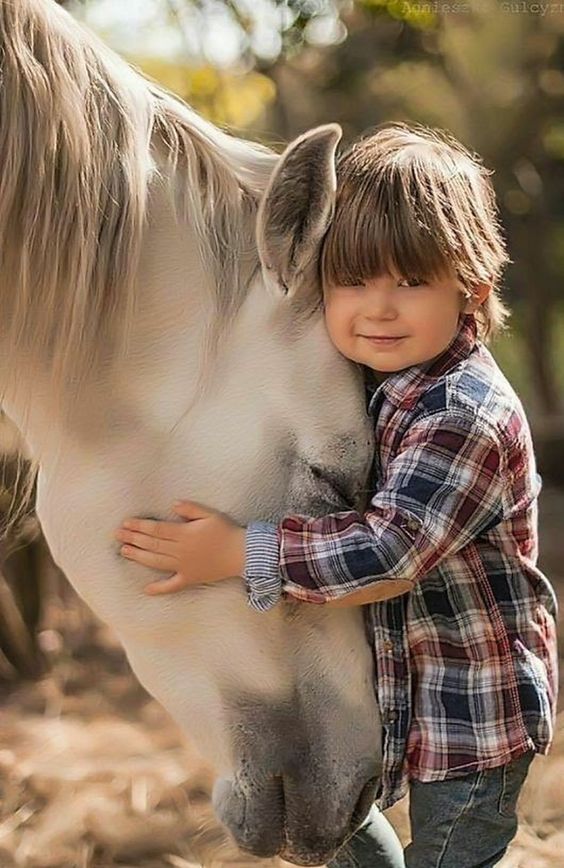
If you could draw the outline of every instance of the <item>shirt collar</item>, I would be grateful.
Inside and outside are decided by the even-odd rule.
[[[414,406],[421,394],[464,359],[468,357],[476,344],[477,336],[477,325],[474,315],[467,314],[462,316],[462,320],[457,333],[448,347],[438,356],[426,362],[390,374],[376,389],[369,402],[368,413],[372,410],[378,396],[382,393],[397,407],[408,409]]]

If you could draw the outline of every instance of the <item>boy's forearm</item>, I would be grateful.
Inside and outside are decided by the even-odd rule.
[[[266,610],[276,603],[282,595],[282,582],[279,572],[279,552],[277,540],[276,525],[263,522],[256,522],[247,528],[247,552],[248,558],[245,571],[253,607]],[[288,590],[287,594],[290,599],[315,605],[321,604],[335,608],[342,608],[362,605],[394,598],[410,591],[414,587],[414,582],[405,578],[377,580],[370,586],[357,591],[352,591],[337,599],[313,601],[292,595],[292,590]]]
[[[414,587],[414,583],[410,580],[406,579],[395,579],[393,580],[380,580],[372,586],[359,591],[352,592],[338,599],[329,601],[323,605],[333,608],[342,608],[369,604],[394,598],[410,591]]]

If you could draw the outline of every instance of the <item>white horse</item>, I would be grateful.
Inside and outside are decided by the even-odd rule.
[[[156,599],[141,593],[149,572],[120,557],[112,533],[123,517],[135,514],[169,518],[172,500],[183,496],[223,510],[242,524],[259,517],[272,521],[291,511],[316,515],[362,504],[372,447],[360,374],[329,342],[319,304],[317,256],[335,201],[334,154],[340,133],[338,126],[321,127],[296,141],[280,159],[265,148],[229,137],[126,65],[51,0],[0,0],[0,380],[3,407],[22,431],[39,468],[37,511],[53,557],[91,608],[117,631],[139,681],[169,710],[218,772],[213,795],[215,810],[243,849],[263,857],[279,854],[302,866],[328,860],[369,810],[380,765],[380,726],[372,682],[373,670],[361,609],[282,603],[264,615],[249,609],[241,577]]]

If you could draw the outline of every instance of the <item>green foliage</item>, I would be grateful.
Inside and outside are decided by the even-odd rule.
[[[549,123],[543,135],[542,141],[544,149],[550,156],[557,160],[564,161],[564,123],[558,119],[552,119]]]
[[[519,395],[529,413],[533,418],[542,415],[542,404],[539,400],[531,370],[529,351],[526,338],[527,332],[527,309],[521,302],[514,307],[507,332],[499,336],[492,344],[490,349],[504,373]],[[555,314],[553,323],[554,341],[553,355],[557,387],[560,393],[564,393],[564,308],[560,308]]]
[[[411,26],[422,29],[428,29],[437,25],[437,15],[433,8],[435,4],[431,3],[417,2],[410,2],[410,0],[360,0],[359,5],[363,6],[368,10],[379,12],[384,12],[393,18],[405,22]]]
[[[256,72],[239,74],[222,71],[208,64],[196,67],[170,62],[159,58],[149,57],[129,58],[146,74],[188,102],[197,110],[216,123],[233,127],[249,127],[261,117],[266,106],[275,99],[276,91],[273,82],[266,76]]]

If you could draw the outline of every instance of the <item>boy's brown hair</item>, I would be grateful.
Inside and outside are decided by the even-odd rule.
[[[490,174],[481,161],[447,133],[417,125],[396,123],[384,126],[356,143],[339,158],[337,165],[337,197],[334,217],[325,239],[321,259],[321,278],[324,286],[352,283],[385,273],[428,279],[440,277],[452,268],[467,292],[478,283],[492,284],[492,292],[475,313],[480,337],[485,340],[502,330],[509,311],[498,296],[498,282],[504,267],[509,260],[501,230]]]

